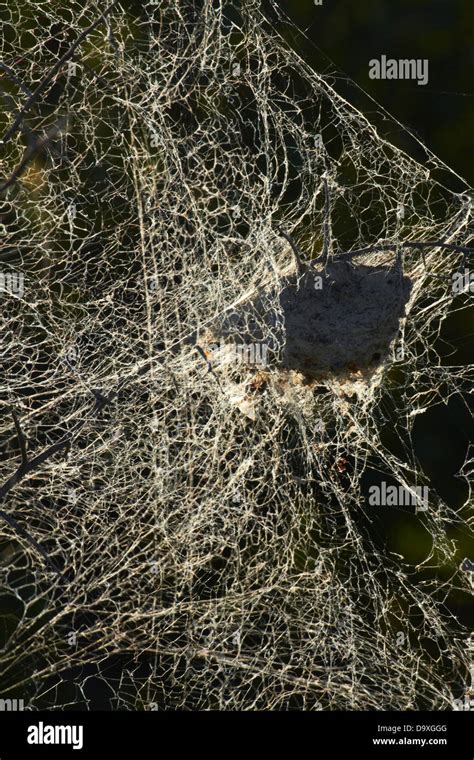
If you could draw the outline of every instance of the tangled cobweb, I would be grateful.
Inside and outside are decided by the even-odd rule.
[[[428,149],[424,166],[382,138],[365,116],[340,95],[333,80],[309,68],[252,0],[227,4],[174,0],[131,10],[117,1],[104,13],[99,3],[68,3],[68,11],[27,0],[11,13],[2,44],[0,90],[5,106],[0,165],[4,235],[1,252],[2,367],[1,468],[2,696],[24,697],[32,708],[98,705],[88,688],[92,680],[111,709],[448,709],[469,685],[465,632],[449,609],[449,595],[470,592],[464,573],[458,569],[452,527],[470,530],[465,508],[454,510],[430,487],[429,508],[412,516],[414,537],[429,536],[428,548],[416,564],[381,542],[378,521],[391,519],[367,504],[366,487],[380,472],[405,487],[428,484],[411,441],[414,422],[431,405],[468,394],[468,368],[440,357],[437,341],[447,316],[465,307],[451,286],[473,234],[473,208],[468,186],[455,191],[435,176],[450,171]],[[467,484],[472,462],[468,451],[459,478]]]

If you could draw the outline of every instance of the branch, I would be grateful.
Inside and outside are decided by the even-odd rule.
[[[28,97],[32,96],[31,90],[27,87],[24,84],[15,74],[11,68],[4,63],[0,62],[0,68],[6,73],[6,78],[16,84]]]
[[[0,487],[0,501],[5,498],[17,483],[26,475],[37,468],[59,451],[71,445],[72,435],[85,424],[85,420],[78,423],[75,431],[70,432],[59,441],[50,446],[37,456],[29,460],[27,454],[25,437],[21,429],[19,420],[15,412],[11,410],[20,447],[21,455],[21,463],[14,474]],[[62,574],[38,542],[10,515],[0,509],[0,517],[18,533],[22,536],[40,553],[47,563],[62,579]],[[90,389],[96,400],[95,409],[98,411],[113,400],[116,393],[113,391],[107,398],[96,389]]]
[[[18,418],[14,410],[12,408],[11,413],[14,421],[15,427],[17,434],[21,452],[22,463],[25,467],[28,462],[26,449],[26,445],[25,438],[21,429]]]
[[[0,517],[8,524],[19,534],[25,538],[29,544],[39,552],[45,561],[55,572],[61,576],[61,574],[59,570],[42,547],[13,517],[2,510],[0,510]]]
[[[17,434],[21,452],[21,463],[15,473],[4,483],[0,489],[0,501],[5,498],[11,489],[26,475],[52,456],[57,452],[69,444],[70,440],[69,436],[53,445],[37,456],[30,460],[28,460],[25,437],[21,429],[20,423],[16,414],[12,409],[12,414]],[[0,517],[18,533],[26,539],[30,545],[38,551],[50,567],[52,567],[60,576],[61,573],[38,542],[32,537],[30,533],[17,522],[13,517],[0,509]]]
[[[324,186],[325,198],[324,223],[323,230],[323,242],[322,263],[324,267],[326,266],[329,254],[330,244],[330,198],[328,185],[326,177],[321,178]]]
[[[4,144],[13,136],[20,126],[25,116],[37,101],[44,90],[53,79],[61,68],[73,55],[76,50],[88,35],[100,25],[117,4],[119,0],[114,0],[97,20],[91,24],[88,28],[84,30],[66,52],[54,65],[38,85],[28,98],[25,104],[18,113],[13,123],[7,130],[0,143]]]
[[[298,276],[302,275],[306,268],[304,263],[302,259],[301,253],[299,249],[290,234],[285,231],[282,227],[278,226],[276,228],[282,237],[286,239],[290,245],[292,249],[295,259],[297,272]]]
[[[19,164],[13,171],[9,178],[0,185],[0,192],[7,190],[22,174],[31,160],[59,133],[64,126],[67,120],[67,117],[62,117],[59,122],[55,125],[40,139],[36,141],[33,145],[26,149],[24,154]]]
[[[466,254],[474,252],[474,248],[446,243],[442,241],[435,241],[417,242],[407,241],[397,244],[402,247],[408,248],[419,249],[441,247],[457,252],[461,252]],[[397,247],[396,243],[382,243],[365,248],[337,254],[336,258],[350,258],[372,252],[387,250],[393,250]]]
[[[203,349],[196,343],[194,343],[194,347],[207,364],[208,368],[208,373],[212,374],[217,382],[222,393],[224,393],[219,379],[215,373],[213,369],[212,364],[208,359]]]
[[[7,78],[14,82],[29,96],[32,94],[31,91],[20,78],[15,76],[13,71],[6,65],[0,62],[0,68],[7,72]],[[30,128],[25,120],[21,126],[22,131],[26,134],[31,148],[33,147],[33,143],[36,138],[33,132]],[[72,163],[68,158],[58,151],[53,143],[49,148],[51,152],[58,156],[59,155],[63,161],[72,167]],[[0,85],[2,92],[6,93],[5,89]],[[84,62],[84,66],[89,68]]]

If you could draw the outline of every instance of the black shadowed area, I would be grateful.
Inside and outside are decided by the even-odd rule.
[[[238,310],[224,315],[214,334],[221,340],[239,343],[268,342],[270,352],[270,362],[282,368],[296,370],[309,377],[315,377],[322,373],[339,373],[355,365],[360,368],[378,364],[388,355],[391,343],[396,338],[412,288],[410,279],[403,275],[399,266],[378,266],[356,265],[349,261],[333,260],[328,263],[326,270],[306,268],[301,276],[294,274],[281,279],[279,289],[273,287],[258,294],[254,299],[242,304]]]

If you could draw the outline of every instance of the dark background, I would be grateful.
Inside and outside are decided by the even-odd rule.
[[[269,1],[265,7],[274,24],[297,53],[317,71],[331,76],[336,90],[364,113],[382,136],[426,166],[428,157],[418,140],[457,174],[460,180],[443,173],[443,183],[457,193],[474,184],[474,166],[472,144],[474,116],[474,5],[471,0],[325,0],[317,6],[313,0]],[[472,391],[467,385],[464,392],[450,397],[442,391],[438,402],[416,418],[411,442],[418,465],[430,481],[430,487],[450,507],[469,518],[469,486],[458,474],[474,437]],[[433,347],[444,365],[471,366],[474,358],[474,298],[472,294],[454,300],[450,314],[443,324],[439,340]],[[419,521],[398,510],[390,510],[380,524],[383,544],[415,565],[429,553],[431,537],[420,528]],[[410,80],[370,80],[369,61],[383,56],[396,59],[428,59],[429,80],[425,86]],[[474,558],[473,538],[465,532],[453,530],[450,537],[454,539],[457,551],[442,572],[447,580],[465,556]],[[464,595],[452,594],[449,607],[465,624],[474,627],[473,600]],[[382,435],[382,441],[390,448],[389,425]],[[391,407],[390,390],[382,402]],[[384,120],[383,109],[393,118]],[[473,239],[464,243],[474,245]],[[471,257],[470,272],[474,265]]]
[[[473,139],[474,111],[474,5],[472,0],[341,0],[324,0],[321,6],[315,5],[314,0],[278,0],[277,6],[305,33],[293,36],[288,28],[285,35],[303,58],[321,73],[321,66],[325,66],[328,73],[338,72],[341,77],[345,75],[353,80],[404,126],[414,133],[434,153],[472,186],[474,182]],[[384,54],[389,58],[429,59],[429,80],[427,85],[418,85],[416,81],[398,80],[370,80],[369,75],[369,61]],[[397,143],[404,138],[390,127],[390,139]]]

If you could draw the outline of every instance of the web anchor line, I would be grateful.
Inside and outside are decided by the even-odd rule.
[[[469,255],[474,253],[474,247],[465,246],[437,241],[428,241],[424,242],[412,241],[404,241],[399,243],[383,243],[377,244],[363,248],[334,254],[334,260],[346,259],[350,259],[373,252],[397,249],[399,253],[397,258],[400,259],[400,251],[404,248],[411,248],[415,250],[420,250],[421,256],[426,270],[427,266],[425,255],[425,249],[438,247],[463,254],[461,261],[464,266]],[[284,228],[276,224],[275,228],[289,243],[293,252],[296,264],[298,276],[302,275],[307,269],[314,266],[313,262],[306,263],[299,248],[290,234]],[[323,265],[327,264],[328,248],[327,238],[326,235],[321,258]],[[444,280],[448,278],[430,272],[426,272],[431,276]]]

